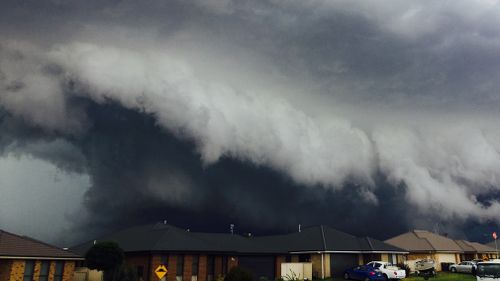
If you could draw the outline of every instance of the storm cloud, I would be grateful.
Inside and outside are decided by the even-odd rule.
[[[88,176],[91,183],[80,203],[82,216],[71,217],[74,228],[94,233],[120,226],[165,218],[184,226],[226,225],[233,220],[249,229],[282,230],[300,223],[310,224],[325,223],[356,234],[367,234],[366,224],[374,214],[390,218],[377,238],[415,227],[443,226],[446,231],[464,235],[467,224],[495,225],[500,222],[498,194],[500,175],[500,129],[498,125],[500,47],[498,22],[500,8],[495,1],[457,1],[445,4],[428,1],[388,1],[370,4],[360,1],[268,1],[118,1],[101,2],[85,1],[6,1],[1,9],[0,48],[0,105],[2,109],[0,149],[5,157],[28,155],[54,165],[67,173]]]

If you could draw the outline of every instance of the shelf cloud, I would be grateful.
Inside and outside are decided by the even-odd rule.
[[[183,1],[129,1],[96,1],[6,2],[2,4],[0,36],[0,150],[6,158],[12,153],[29,155],[49,162],[67,172],[89,175],[91,185],[80,203],[86,215],[76,219],[75,226],[95,231],[169,216],[178,221],[204,225],[200,215],[209,211],[221,225],[235,220],[249,228],[277,230],[299,223],[326,223],[351,232],[367,235],[365,224],[374,213],[393,218],[388,231],[378,233],[378,238],[414,227],[432,227],[439,223],[458,235],[472,235],[464,225],[497,225],[500,221],[499,183],[500,179],[499,75],[499,8],[496,1],[457,1],[447,4],[430,1],[391,1],[371,4],[361,1]]]

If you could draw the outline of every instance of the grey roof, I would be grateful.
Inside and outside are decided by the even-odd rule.
[[[475,248],[467,241],[463,240],[455,240],[455,241],[462,249],[464,253],[475,253],[477,252]]]
[[[469,242],[465,241],[460,243],[447,237],[423,230],[415,230],[397,236],[387,240],[385,242],[404,249],[410,252],[439,252],[460,253],[469,252],[472,248],[476,248]]]
[[[490,247],[486,245],[476,242],[468,242],[469,244],[470,245],[475,249],[477,253],[496,253],[497,251],[494,247]]]
[[[228,233],[209,233],[191,232],[166,224],[149,224],[130,228],[102,237],[97,241],[115,241],[122,247],[125,252],[157,252],[161,251],[176,252],[215,252],[247,254],[282,254],[298,252],[374,252],[403,253],[407,251],[372,238],[361,238],[324,226],[320,226],[305,228],[300,232],[278,235],[248,237],[239,235],[232,235]],[[70,249],[83,255],[93,244],[93,240]]]

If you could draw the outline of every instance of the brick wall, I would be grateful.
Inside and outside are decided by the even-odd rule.
[[[55,268],[56,263],[52,261],[51,263],[50,261],[49,268],[49,272],[48,281],[52,281],[54,280]]]
[[[125,257],[125,263],[133,268],[136,273],[138,273],[137,271],[138,267],[142,267],[143,271],[142,276],[143,280],[147,280],[148,276],[148,269],[150,270],[149,274],[151,280],[155,280],[157,281],[156,274],[155,276],[154,271],[161,261],[161,256],[153,256],[151,259],[151,265],[149,269],[149,255],[145,254],[143,255],[134,256],[130,256],[130,255]],[[154,278],[155,279],[151,279],[152,274]]]
[[[167,281],[176,281],[176,276],[177,260],[177,256],[175,255],[169,255],[169,261],[168,259],[169,265],[167,276]]]
[[[193,258],[192,255],[185,255],[184,258],[183,277],[183,281],[191,281],[192,271],[192,262]]]
[[[207,255],[200,255],[199,258],[199,262],[198,277],[198,281],[206,281],[207,279]]]
[[[24,267],[25,265],[23,260],[14,260],[12,263],[12,265],[10,275],[10,281],[23,281],[24,269]]]
[[[220,256],[216,256],[214,262],[215,267],[214,274],[214,278],[215,280],[218,276],[223,275],[222,268],[222,257]]]
[[[33,278],[34,281],[39,281],[39,278],[41,266],[41,261],[36,261],[35,264]]]
[[[276,256],[275,263],[275,278],[280,278],[281,276],[281,264],[286,262],[286,256]]]
[[[73,261],[65,261],[64,266],[63,277],[63,281],[73,281],[74,274],[75,268],[75,262]]]

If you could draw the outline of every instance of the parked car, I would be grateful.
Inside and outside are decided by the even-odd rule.
[[[450,265],[449,270],[454,273],[458,272],[463,273],[475,273],[476,269],[476,263],[475,263],[472,261],[463,261],[458,264],[454,264]]]
[[[477,281],[498,281],[500,278],[500,260],[493,260],[491,261],[486,261],[477,263],[477,267],[476,278]]]
[[[406,277],[406,272],[396,266],[394,266],[390,263],[389,262],[377,261],[374,261],[367,263],[367,266],[370,266],[377,270],[381,272],[386,279],[387,280],[400,280]]]
[[[349,279],[353,280],[374,281],[385,281],[385,278],[380,271],[376,271],[373,267],[369,266],[361,265],[362,266],[357,266],[346,270],[344,273],[344,279],[349,280]]]

